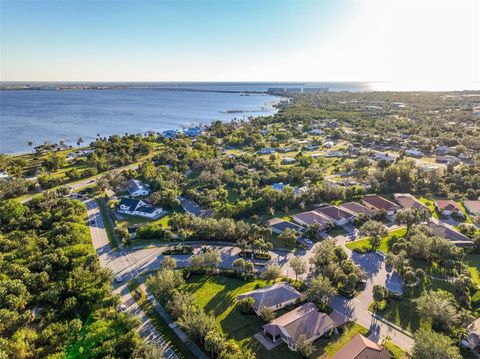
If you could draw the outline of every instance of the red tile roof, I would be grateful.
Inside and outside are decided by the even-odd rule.
[[[460,209],[458,205],[455,201],[451,200],[436,200],[435,203],[438,208],[443,211],[443,210],[456,211],[460,211]]]

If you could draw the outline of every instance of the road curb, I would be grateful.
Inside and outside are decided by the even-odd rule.
[[[377,314],[372,312],[369,309],[369,311],[373,318],[379,320],[385,324],[389,326],[413,339],[415,339],[414,338],[413,334],[397,325],[387,320],[381,316]]]

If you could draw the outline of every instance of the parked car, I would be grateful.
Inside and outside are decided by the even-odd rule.
[[[120,304],[117,309],[121,312],[127,312],[127,308],[124,304]]]
[[[313,243],[310,239],[306,238],[304,239],[305,243],[306,243],[310,245],[313,245]]]
[[[119,274],[118,273],[115,277],[116,282],[122,282],[123,279],[121,275]]]

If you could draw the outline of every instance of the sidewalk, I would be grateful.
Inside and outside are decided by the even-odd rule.
[[[154,306],[156,310],[162,318],[167,324],[175,333],[179,337],[181,341],[185,343],[188,348],[189,348],[196,358],[203,359],[209,359],[207,355],[194,343],[190,341],[188,337],[178,325],[173,321],[169,315],[165,310],[156,300],[152,294],[148,293],[146,286],[142,283],[139,287],[147,294],[147,298]]]

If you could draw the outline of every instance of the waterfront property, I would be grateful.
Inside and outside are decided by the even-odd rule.
[[[249,297],[253,298],[255,302],[253,310],[254,309],[255,313],[259,316],[263,307],[266,307],[276,311],[294,303],[302,298],[302,295],[294,288],[289,284],[285,282],[281,282],[270,286],[261,288],[253,291],[244,293],[238,296],[237,299],[240,300]]]

